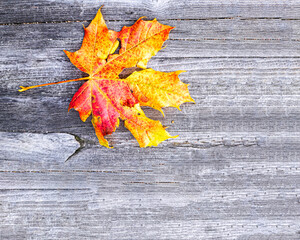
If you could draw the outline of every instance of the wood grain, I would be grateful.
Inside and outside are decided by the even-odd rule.
[[[87,0],[83,1],[71,0],[58,1],[52,0],[33,0],[29,1],[23,0],[2,0],[0,4],[0,23],[4,24],[46,22],[60,22],[73,21],[92,20],[98,8],[103,4],[105,10],[104,15],[105,19],[117,21],[132,20],[134,21],[141,16],[146,16],[150,18],[167,19],[190,19],[233,18],[264,18],[268,19],[271,18],[287,20],[294,19],[300,20],[299,12],[300,4],[298,0],[279,1],[273,0],[266,0],[262,1],[258,0],[230,0],[183,0],[179,2],[175,0],[146,0],[142,1],[138,0],[129,1],[123,0],[104,0],[99,2],[98,0]]]
[[[300,1],[262,1],[210,1],[206,0],[164,1],[158,0],[134,1],[116,0],[112,1],[36,0],[27,1],[3,0],[0,4],[0,171],[0,239],[78,239],[137,240],[184,239],[273,240],[286,239],[293,240],[300,239],[300,89]],[[87,26],[101,4],[104,4],[103,13],[109,28],[118,31],[124,25],[132,25],[139,16],[155,17],[162,22],[176,27],[171,33],[165,49],[161,50],[149,63],[149,67],[162,71],[188,70],[180,75],[183,82],[188,83],[191,94],[197,104],[183,104],[181,112],[173,108],[164,109],[166,118],[157,111],[146,107],[145,112],[151,118],[161,120],[173,135],[179,134],[178,138],[167,141],[154,148],[141,149],[132,136],[123,125],[108,139],[115,149],[108,149],[99,146],[90,120],[83,124],[74,110],[67,113],[68,105],[73,95],[82,83],[78,82],[31,90],[23,93],[17,91],[18,87],[86,76],[70,63],[62,50],[75,51],[80,47],[83,35],[82,23]]]

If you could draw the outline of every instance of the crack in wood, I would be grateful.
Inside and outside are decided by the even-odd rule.
[[[149,172],[153,172],[153,170],[88,170],[82,169],[66,170],[62,170],[48,169],[46,170],[0,170],[0,173],[138,173]]]
[[[81,145],[75,150],[75,152],[68,157],[65,161],[66,162],[68,161],[75,156],[78,155],[85,146],[85,141],[78,136],[74,134],[72,134],[68,133],[73,136],[74,136],[75,140]]]
[[[261,17],[245,18],[238,16],[234,16],[232,17],[222,17],[200,18],[182,19],[178,18],[180,19],[169,18],[171,19],[165,18],[166,19],[161,18],[158,20],[163,21],[201,21],[220,20],[240,20],[244,21],[261,20],[272,20],[293,21],[299,21],[300,19],[300,18],[291,18],[271,17]],[[0,26],[18,25],[43,24],[50,24],[71,23],[88,23],[92,21],[92,19],[89,19],[85,20],[74,20],[54,21],[48,21],[28,22],[18,22],[4,23],[0,23]],[[133,20],[131,19],[118,19],[114,20],[112,19],[110,20],[106,20],[107,23],[112,22],[133,22]]]

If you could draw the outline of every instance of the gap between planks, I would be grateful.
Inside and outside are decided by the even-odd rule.
[[[300,19],[296,18],[291,18],[271,17],[260,17],[248,18],[244,18],[237,16],[233,17],[216,17],[208,18],[188,19],[158,19],[161,21],[200,21],[219,20],[232,20],[236,19],[244,21],[251,20],[273,20],[292,21],[299,21]],[[50,24],[69,23],[77,23],[75,22],[82,23],[88,23],[92,21],[92,19],[90,20],[75,20],[59,21],[31,22],[17,23],[19,22],[11,23],[0,23],[0,26],[11,25],[20,25],[39,24]],[[104,22],[132,22],[132,20],[125,19],[123,20],[107,20]]]

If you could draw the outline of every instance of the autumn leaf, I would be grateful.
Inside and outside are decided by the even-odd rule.
[[[190,96],[188,91],[187,84],[182,83],[179,79],[178,75],[184,71],[178,71],[169,73],[156,71],[152,69],[147,69],[147,62],[161,49],[164,42],[168,39],[169,33],[173,28],[169,26],[161,24],[155,19],[151,21],[144,21],[141,17],[132,27],[123,27],[121,31],[117,32],[108,29],[102,16],[100,7],[96,16],[87,28],[83,28],[85,33],[81,48],[75,52],[64,51],[74,65],[79,69],[89,75],[88,77],[70,80],[27,87],[22,87],[19,91],[23,91],[33,88],[67,82],[83,80],[87,80],[74,95],[69,106],[69,110],[73,108],[78,111],[82,121],[86,121],[89,116],[92,115],[92,122],[100,144],[106,147],[110,147],[108,141],[103,137],[114,132],[119,125],[119,119],[124,120],[125,126],[133,135],[137,140],[141,147],[156,146],[161,142],[169,138],[173,138],[178,136],[171,136],[160,122],[147,118],[140,106],[148,106],[158,110],[163,114],[162,107],[175,107],[179,109],[180,104],[187,102],[195,102]],[[140,71],[136,71],[124,79],[119,76],[123,69],[137,67],[143,69]],[[120,49],[118,54],[114,54],[120,43]]]

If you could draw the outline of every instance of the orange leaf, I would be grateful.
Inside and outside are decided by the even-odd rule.
[[[159,121],[152,120],[146,117],[140,106],[149,106],[162,112],[162,107],[172,106],[179,108],[180,104],[187,102],[194,102],[194,100],[190,97],[187,86],[179,80],[178,75],[183,71],[178,71],[169,73],[159,72],[152,69],[146,69],[147,61],[161,49],[164,41],[168,39],[169,33],[173,28],[169,26],[161,24],[155,19],[152,21],[144,21],[141,17],[132,27],[123,27],[119,33],[108,29],[101,13],[101,7],[97,14],[88,27],[84,29],[85,33],[81,48],[75,52],[71,52],[65,51],[71,62],[79,69],[89,75],[89,77],[78,79],[63,81],[64,82],[82,80],[89,80],[84,83],[73,97],[69,106],[69,110],[73,108],[78,111],[82,121],[85,121],[92,114],[92,122],[100,144],[106,147],[110,147],[104,136],[113,133],[119,125],[119,118],[125,121],[125,127],[128,128],[137,140],[141,147],[156,146],[161,142],[169,138],[174,138],[165,129]],[[134,73],[124,79],[118,77],[124,68],[139,67],[145,69]],[[20,91],[24,91],[31,88],[52,84],[44,84],[30,87],[21,87]],[[118,54],[114,54],[119,45],[119,39],[121,46]]]

